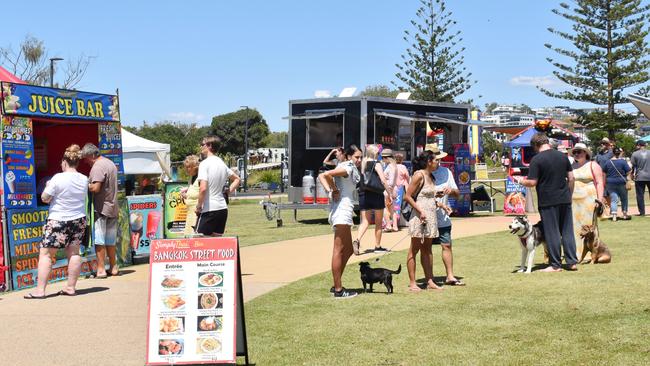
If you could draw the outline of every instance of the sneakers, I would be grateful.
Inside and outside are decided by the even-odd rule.
[[[359,294],[358,293],[353,291],[348,290],[344,288],[341,289],[343,290],[336,292],[338,291],[335,291],[333,292],[335,300],[336,299],[343,299],[355,297]]]
[[[381,252],[388,252],[390,251],[386,248],[379,246],[381,247],[378,247],[374,248],[374,252],[376,253]]]
[[[354,240],[352,244],[353,248],[353,251],[355,255],[360,255],[360,242],[357,238],[357,240]]]

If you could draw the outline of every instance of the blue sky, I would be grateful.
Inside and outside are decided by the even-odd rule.
[[[312,98],[316,90],[327,90],[336,95],[345,87],[354,86],[360,90],[371,84],[388,84],[395,79],[396,63],[408,45],[402,38],[419,4],[418,0],[340,0],[318,1],[297,0],[251,1],[188,0],[182,1],[126,1],[118,0],[94,2],[71,0],[56,3],[39,1],[30,1],[30,12],[21,13],[19,6],[11,17],[4,16],[1,46],[18,45],[27,33],[43,40],[52,55],[70,59],[82,53],[96,56],[78,89],[110,94],[119,87],[123,125],[138,125],[145,121],[176,120],[209,124],[212,116],[232,111],[245,104],[263,113],[273,131],[287,130],[287,121],[280,119],[288,114],[288,99]],[[550,11],[558,2],[550,0],[447,0],[448,5],[462,33],[466,66],[478,82],[464,97],[471,98],[481,106],[488,102],[525,103],[533,107],[559,105],[583,106],[576,103],[548,98],[534,88],[533,84],[542,83],[558,88],[551,76],[553,68],[544,59],[552,55],[543,45],[547,42],[559,44],[558,38],[545,30],[550,26],[568,30],[570,25]]]

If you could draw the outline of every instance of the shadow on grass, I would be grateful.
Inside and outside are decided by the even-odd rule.
[[[310,219],[298,220],[297,222],[301,223],[302,224],[321,224],[325,225],[329,224],[327,218],[320,218],[316,219]]]

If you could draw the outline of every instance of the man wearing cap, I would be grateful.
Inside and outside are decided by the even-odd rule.
[[[601,140],[599,150],[596,156],[596,162],[603,168],[613,156],[612,144],[609,139],[606,137]]]
[[[440,150],[437,144],[427,144],[425,150],[430,151],[435,155],[435,163],[432,175],[435,183],[436,199],[438,204],[437,211],[437,217],[439,237],[432,239],[432,245],[441,245],[442,251],[442,260],[446,270],[446,276],[445,285],[454,286],[463,286],[466,284],[454,277],[453,268],[453,263],[452,240],[451,236],[452,224],[448,211],[445,208],[449,206],[448,199],[450,195],[456,198],[459,198],[459,190],[455,182],[453,174],[448,168],[440,166],[440,161],[449,154]]]
[[[577,270],[577,259],[576,246],[573,229],[572,206],[572,194],[574,183],[574,178],[571,165],[566,157],[561,153],[551,148],[548,138],[544,133],[536,133],[531,140],[531,145],[537,153],[530,162],[528,177],[514,176],[516,182],[527,187],[536,187],[538,199],[538,206],[543,225],[544,235],[548,248],[550,265],[541,271],[546,272],[561,272],[561,246],[564,251],[565,260],[569,270]]]
[[[645,188],[647,187],[650,194],[650,153],[646,149],[646,142],[640,139],[636,144],[637,150],[632,155],[631,159],[632,167],[632,171],[635,183],[635,188],[637,205],[639,212],[639,216],[645,216],[645,207],[644,198]]]

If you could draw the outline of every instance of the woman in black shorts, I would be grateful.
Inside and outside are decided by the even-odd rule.
[[[388,250],[381,246],[383,213],[386,203],[392,204],[392,189],[388,186],[381,163],[377,161],[378,153],[378,147],[375,145],[367,145],[361,167],[363,175],[372,174],[373,168],[375,173],[378,175],[386,192],[391,192],[386,200],[383,192],[380,193],[359,189],[359,205],[361,212],[361,223],[358,230],[358,237],[353,243],[353,248],[356,255],[360,255],[360,243],[363,236],[368,229],[371,216],[374,212],[375,228],[375,243],[374,252],[384,252]]]

